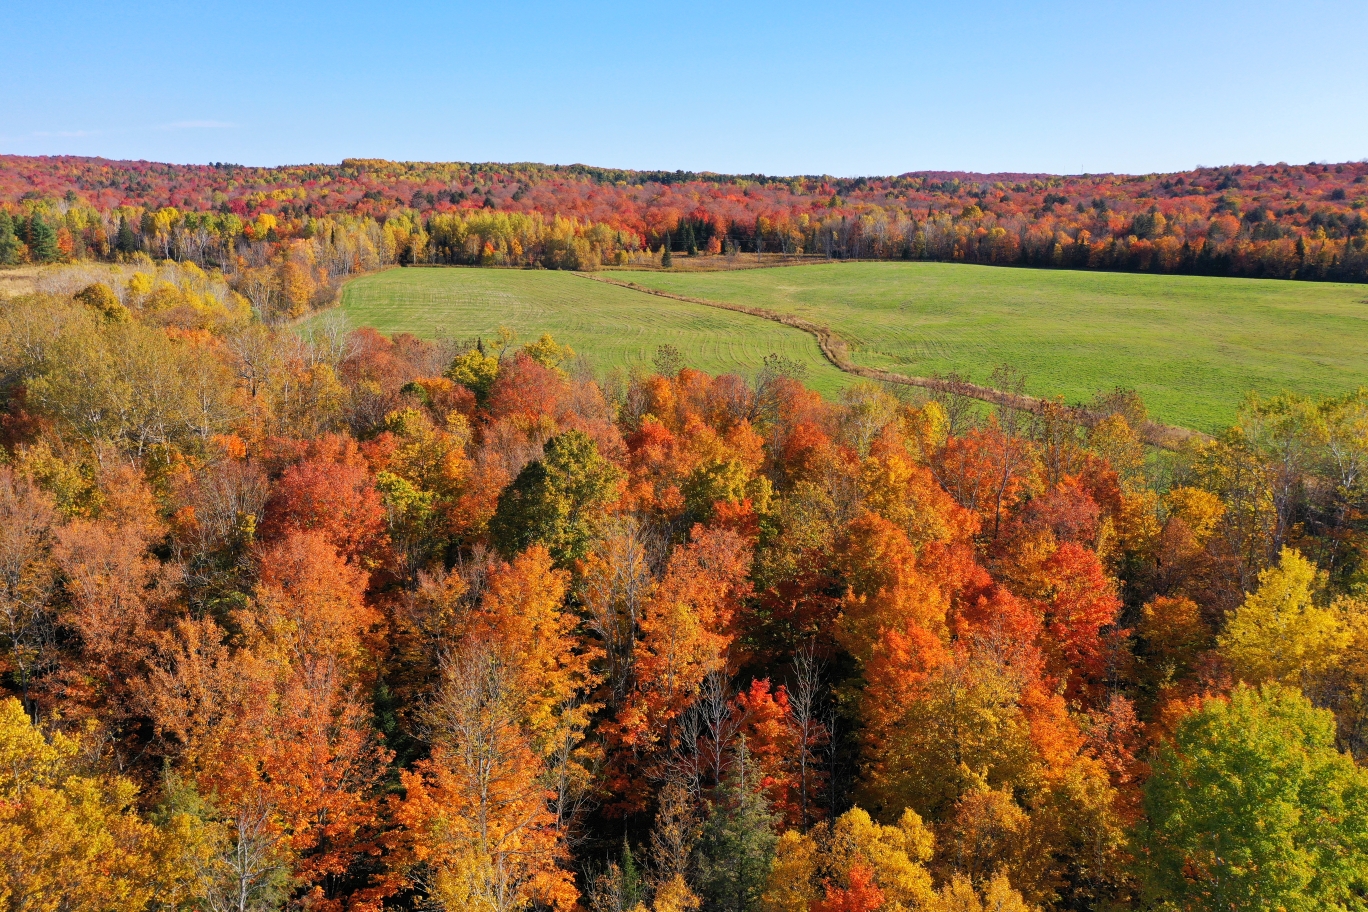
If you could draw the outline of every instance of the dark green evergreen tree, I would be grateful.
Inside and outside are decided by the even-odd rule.
[[[667,233],[662,248],[662,253],[661,266],[664,268],[672,268],[672,260],[671,243],[669,235]]]
[[[743,738],[735,768],[718,787],[709,807],[697,847],[698,885],[705,909],[720,912],[749,912],[758,909],[771,867],[777,840],[776,820],[760,787],[760,778],[750,759]]]
[[[622,890],[625,908],[631,910],[644,901],[644,886],[640,871],[636,862],[629,843],[624,837],[622,859]]]
[[[587,906],[595,912],[635,912],[644,906],[646,899],[646,887],[628,841],[624,838],[620,863],[610,862],[603,871],[591,880]]]
[[[125,216],[121,216],[115,244],[116,251],[121,254],[130,254],[139,249],[137,239]]]
[[[0,265],[15,265],[18,261],[20,243],[15,233],[13,220],[7,212],[0,210]]]
[[[33,260],[40,263],[49,263],[54,261],[59,257],[56,230],[44,220],[40,214],[35,212],[29,217],[29,238],[30,254]]]

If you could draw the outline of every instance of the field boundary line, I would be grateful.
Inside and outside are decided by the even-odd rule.
[[[368,272],[354,274],[347,277],[340,282],[331,301],[325,306],[290,319],[281,324],[289,328],[297,328],[305,323],[323,315],[341,309],[343,305],[343,299],[346,287],[356,279],[379,274],[395,269],[402,268],[397,264],[390,264]]]
[[[1039,397],[1015,393],[971,383],[950,381],[940,378],[914,376],[858,365],[850,357],[848,343],[828,327],[794,315],[757,307],[675,294],[635,283],[581,272],[573,272],[578,277],[669,299],[751,315],[797,329],[813,336],[827,361],[844,372],[867,379],[961,395],[1021,411],[1038,414],[1057,404]],[[1148,421],[1137,431],[1147,444],[1166,450],[1178,451],[1191,441],[1209,439],[1205,434],[1183,427]],[[1091,428],[1107,416],[1081,406],[1063,406],[1064,416],[1068,421]]]

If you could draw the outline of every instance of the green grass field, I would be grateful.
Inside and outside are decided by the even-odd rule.
[[[814,339],[800,331],[757,318],[703,306],[677,302],[588,280],[566,272],[462,268],[393,269],[360,277],[344,286],[342,308],[352,326],[371,326],[387,334],[402,331],[425,337],[492,338],[501,325],[517,331],[520,340],[530,341],[547,332],[587,356],[597,371],[650,363],[660,345],[673,344],[683,352],[691,366],[713,373],[754,374],[767,354],[779,353],[806,366],[808,384],[828,395],[857,381],[825,362]]]
[[[959,370],[982,383],[996,365],[1008,364],[1025,372],[1028,392],[1078,401],[1117,385],[1137,389],[1158,419],[1210,432],[1229,424],[1247,392],[1334,394],[1368,383],[1368,285],[1040,270],[929,263],[840,263],[774,269],[703,273],[614,273],[614,277],[689,296],[760,306],[826,323],[850,343],[856,363],[916,375]]]
[[[770,308],[824,322],[851,343],[853,359],[862,364],[918,375],[958,370],[982,382],[999,363],[1024,371],[1029,392],[1077,401],[1117,385],[1138,389],[1158,419],[1210,432],[1228,424],[1247,392],[1337,394],[1368,383],[1368,287],[1358,285],[1014,269],[927,263],[856,263],[719,272],[613,272],[610,276],[680,294]],[[343,307],[352,324],[429,336],[488,337],[505,324],[529,340],[546,331],[588,355],[598,369],[649,361],[659,344],[675,344],[696,368],[752,374],[766,354],[778,352],[807,365],[810,385],[829,395],[853,381],[822,360],[814,340],[801,332],[758,318],[655,297],[557,272],[460,269],[396,269],[355,279],[344,290]]]

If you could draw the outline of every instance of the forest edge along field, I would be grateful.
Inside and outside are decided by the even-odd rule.
[[[1100,391],[1123,387],[1139,390],[1157,420],[1211,434],[1230,420],[1248,392],[1269,396],[1295,389],[1342,393],[1368,381],[1368,287],[1333,283],[1302,284],[1195,277],[1163,277],[967,267],[958,265],[852,263],[712,272],[606,271],[599,279],[784,317],[826,328],[856,366],[921,377],[961,373],[967,381],[985,385],[993,369],[1006,364],[1022,371],[1029,394],[1081,404]],[[818,362],[812,350],[780,335],[751,339],[760,329],[742,319],[727,331],[736,344],[725,355],[704,329],[695,341],[690,330],[672,322],[697,308],[688,302],[638,302],[610,291],[576,288],[569,279],[514,271],[394,270],[354,281],[345,289],[343,310],[353,324],[459,338],[491,337],[502,324],[534,336],[546,331],[570,343],[602,369],[647,363],[658,344],[673,344],[699,368],[750,373],[759,369],[768,345],[806,365],[813,386],[834,393],[845,386]]]

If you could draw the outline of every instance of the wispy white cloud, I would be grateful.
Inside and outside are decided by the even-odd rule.
[[[184,120],[160,125],[157,129],[166,130],[209,129],[224,129],[237,127],[235,123],[213,120]]]

